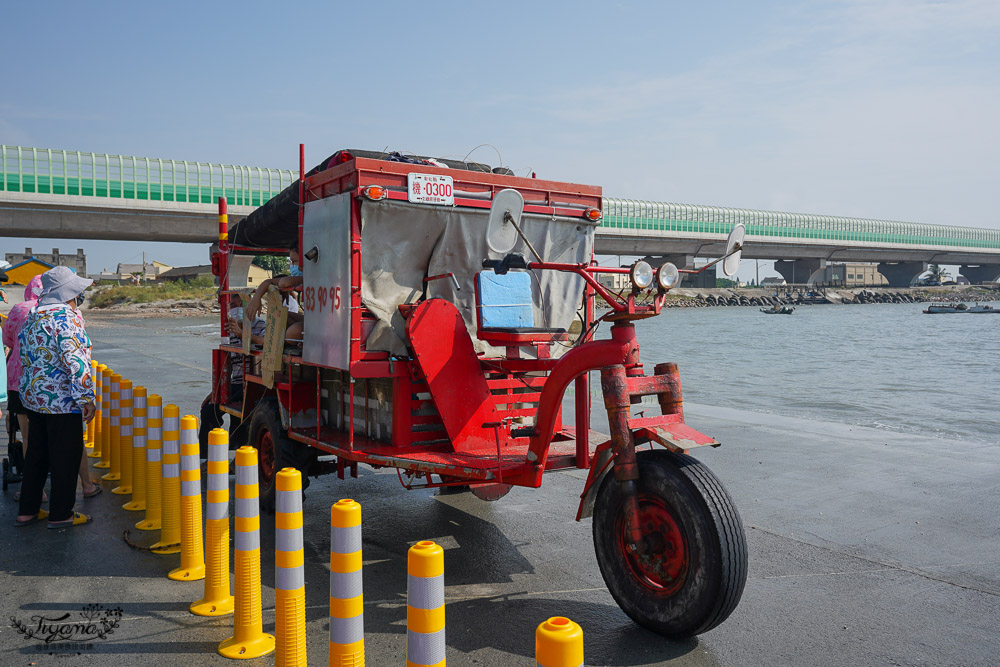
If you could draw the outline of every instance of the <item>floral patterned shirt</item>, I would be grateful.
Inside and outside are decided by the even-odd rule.
[[[83,320],[79,311],[65,304],[54,304],[32,308],[18,336],[22,369],[20,384],[20,398],[27,409],[43,413],[82,413],[82,405],[96,401],[91,369],[91,342],[84,328]]]

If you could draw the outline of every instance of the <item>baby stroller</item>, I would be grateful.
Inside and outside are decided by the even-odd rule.
[[[7,410],[5,416],[7,427],[7,454],[2,460],[2,488],[5,493],[10,483],[16,483],[21,482],[24,462],[23,451],[23,444],[17,437],[19,427],[17,417]],[[0,323],[6,322],[6,316],[0,313]],[[5,274],[0,270],[0,279],[6,280]]]
[[[22,443],[17,436],[19,429],[17,417],[8,412],[5,416],[7,425],[7,455],[2,458],[2,485],[3,491],[7,491],[9,484],[21,482],[24,464]]]

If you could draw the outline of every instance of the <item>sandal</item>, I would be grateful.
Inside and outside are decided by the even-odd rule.
[[[40,521],[48,517],[48,511],[41,509],[35,516],[28,520],[15,520],[14,525],[16,527],[21,527],[30,525]]]
[[[88,493],[87,492],[83,493],[83,498],[92,498],[102,493],[103,489],[99,484],[94,490]]]
[[[49,529],[58,529],[82,525],[90,523],[92,519],[90,516],[76,512],[74,512],[72,517],[64,520],[54,522],[50,521],[47,527]]]

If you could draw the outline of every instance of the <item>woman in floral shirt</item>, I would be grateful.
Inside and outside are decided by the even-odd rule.
[[[88,523],[91,517],[73,511],[76,487],[76,478],[83,452],[83,424],[91,420],[96,412],[93,380],[91,376],[90,340],[85,331],[82,318],[76,307],[77,299],[93,281],[78,276],[65,267],[56,267],[41,275],[42,291],[37,304],[30,312],[18,336],[22,369],[20,381],[20,399],[28,414],[32,442],[27,452],[16,526],[24,526],[49,516],[48,528],[60,528]],[[44,481],[51,471],[50,514],[40,510]]]

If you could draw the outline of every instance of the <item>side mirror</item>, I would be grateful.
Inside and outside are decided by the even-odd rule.
[[[740,264],[745,234],[745,227],[741,222],[733,227],[728,237],[725,252],[723,256],[723,274],[728,278],[736,274]]]
[[[523,211],[524,203],[523,196],[516,190],[508,188],[497,192],[493,199],[487,224],[486,237],[487,246],[494,252],[503,255],[511,251],[516,244],[519,234],[519,224]]]

